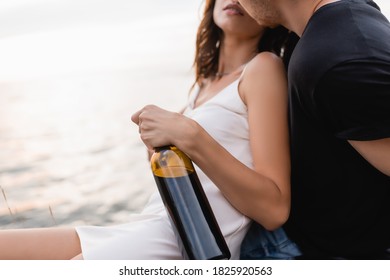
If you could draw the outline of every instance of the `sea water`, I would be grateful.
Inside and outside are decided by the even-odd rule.
[[[185,104],[192,81],[192,65],[197,24],[199,20],[200,0],[172,1],[148,0],[141,1],[125,0],[65,0],[61,1],[37,0],[14,0],[0,3],[0,74],[0,228],[41,227],[45,226],[89,224],[104,225],[126,222],[129,215],[140,210],[156,187],[153,178],[150,174],[146,150],[138,134],[138,129],[130,120],[131,114],[148,103],[154,103],[168,110],[180,110]]]

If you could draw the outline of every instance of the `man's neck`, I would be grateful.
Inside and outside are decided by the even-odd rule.
[[[314,13],[321,7],[334,2],[341,1],[339,0],[296,0],[294,1],[285,1],[289,2],[281,7],[281,13],[284,19],[283,25],[290,30],[294,31],[298,36],[302,36],[307,24]]]

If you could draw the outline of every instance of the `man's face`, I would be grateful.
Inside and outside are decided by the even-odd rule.
[[[240,3],[248,13],[250,15],[256,20],[259,24],[271,27],[279,26],[280,22],[280,18],[279,13],[274,4],[279,0],[239,0]]]

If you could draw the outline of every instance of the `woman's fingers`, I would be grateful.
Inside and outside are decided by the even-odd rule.
[[[168,144],[166,139],[166,132],[163,128],[167,125],[165,121],[167,115],[172,112],[166,111],[154,105],[147,105],[140,110],[134,113],[131,118],[132,121],[139,126],[139,131],[141,139],[149,150],[159,145],[163,145]]]
[[[139,116],[142,112],[143,109],[140,110],[136,112],[131,116],[131,120],[136,124],[139,125]]]

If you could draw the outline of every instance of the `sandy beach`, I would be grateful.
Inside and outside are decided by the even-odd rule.
[[[179,110],[184,106],[192,81],[192,66],[196,29],[199,19],[201,0],[145,0],[141,1],[123,0],[59,0],[54,2],[47,0],[14,0],[0,3],[0,32],[0,229],[17,228],[63,226],[92,224],[97,225],[107,225],[125,223],[129,215],[140,210],[156,187],[147,160],[145,148],[138,135],[138,129],[130,120],[131,114],[145,105],[152,103],[170,110]],[[385,0],[377,0],[384,13],[389,19],[390,4]]]

